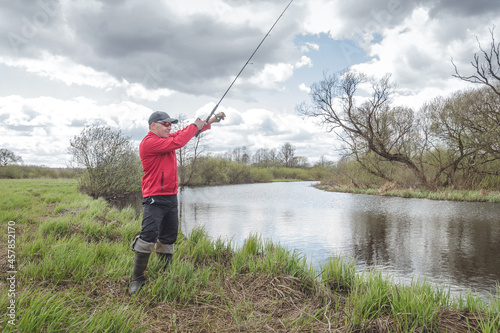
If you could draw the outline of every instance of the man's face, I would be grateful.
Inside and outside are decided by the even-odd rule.
[[[171,128],[171,123],[167,123],[162,121],[157,121],[159,122],[152,123],[151,126],[151,130],[157,135],[162,138],[166,138],[169,136],[172,126]]]

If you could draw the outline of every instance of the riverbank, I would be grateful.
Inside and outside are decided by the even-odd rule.
[[[14,263],[16,283],[16,297],[10,297],[5,277],[0,288],[0,308],[6,309],[14,299],[15,326],[10,325],[7,310],[0,320],[4,332],[22,331],[195,332],[297,332],[301,331],[336,332],[376,331],[381,332],[413,331],[440,332],[499,332],[500,296],[492,296],[490,304],[472,295],[457,299],[450,296],[446,289],[440,290],[423,282],[416,281],[410,285],[400,285],[376,271],[357,272],[353,260],[336,257],[317,269],[312,269],[301,254],[261,239],[258,235],[249,236],[241,247],[235,248],[227,241],[210,239],[202,229],[194,229],[189,235],[180,235],[172,265],[165,272],[153,254],[147,273],[148,285],[135,297],[127,296],[128,280],[132,270],[133,255],[129,244],[140,229],[140,219],[130,207],[120,210],[112,208],[103,200],[94,200],[77,192],[75,180],[0,180],[0,192],[6,194],[0,200],[0,210],[6,221],[13,221],[16,257]],[[10,271],[7,248],[0,249],[2,272]],[[2,223],[2,244],[8,244],[9,224]]]
[[[421,198],[433,200],[467,201],[470,202],[483,202],[500,203],[500,191],[470,190],[461,190],[443,189],[435,191],[430,191],[422,189],[396,189],[389,186],[385,186],[378,188],[373,188],[363,189],[340,185],[317,184],[315,187],[321,190],[335,192],[362,194],[411,198]]]

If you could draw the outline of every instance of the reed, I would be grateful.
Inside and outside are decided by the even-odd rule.
[[[323,283],[331,290],[337,292],[347,292],[351,291],[354,286],[354,282],[356,281],[356,264],[354,260],[336,256],[332,258],[327,262],[323,266],[321,277]]]
[[[468,190],[463,190],[441,189],[434,191],[429,191],[425,189],[392,189],[388,190],[383,188],[360,188],[345,186],[322,184],[315,186],[319,189],[332,192],[339,192],[387,196],[401,197],[406,198],[419,198],[435,200],[465,201],[474,202],[487,202],[496,203],[500,202],[500,191]]]

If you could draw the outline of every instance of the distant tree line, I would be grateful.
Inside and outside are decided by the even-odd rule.
[[[0,151],[0,179],[16,179],[39,178],[77,178],[78,171],[72,168],[52,168],[44,166],[28,165],[24,165],[22,157],[16,154],[12,151],[3,147]]]
[[[182,164],[178,157],[178,166],[180,182],[183,186],[212,185],[266,182],[274,180],[317,180],[327,177],[334,164],[323,156],[318,162],[311,166],[306,158],[295,155],[295,147],[288,142],[277,148],[258,148],[254,154],[245,146],[235,148],[224,153],[212,154],[205,153],[196,157],[193,153],[189,159],[184,158]]]
[[[235,148],[225,153],[218,155],[227,160],[262,167],[281,166],[289,168],[305,168],[310,167],[307,157],[296,156],[296,148],[290,142],[286,142],[280,148],[260,148],[256,150],[254,154],[245,146]]]
[[[43,166],[33,165],[27,165],[9,164],[4,166],[0,167],[0,179],[24,179],[45,178],[49,178],[53,179],[60,178],[78,178],[80,171],[76,169],[72,168],[55,168]]]

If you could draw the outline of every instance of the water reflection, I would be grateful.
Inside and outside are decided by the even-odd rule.
[[[416,273],[420,276],[429,277],[436,281],[451,283],[458,289],[464,290],[470,287],[483,291],[493,292],[500,277],[500,259],[499,255],[500,246],[497,241],[500,235],[499,220],[500,205],[476,203],[436,202],[438,201],[392,198],[371,198],[370,201],[384,202],[385,206],[356,212],[352,220],[354,232],[353,247],[354,255],[370,266],[379,264],[388,265],[398,273],[409,278]]]

